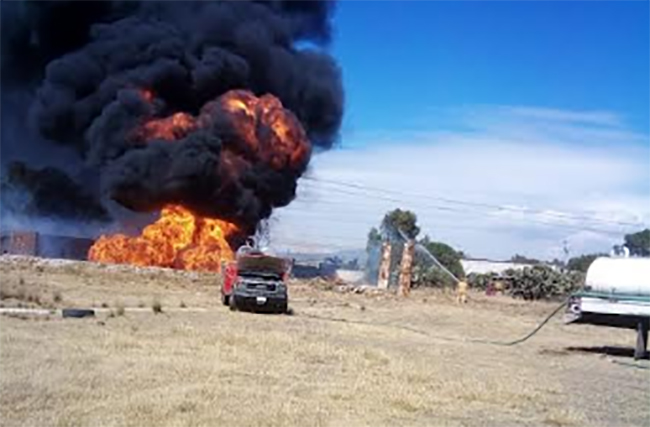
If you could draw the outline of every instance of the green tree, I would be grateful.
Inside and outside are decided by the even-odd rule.
[[[424,247],[447,269],[455,276],[458,278],[462,278],[466,275],[460,261],[462,257],[461,253],[450,246],[441,242],[431,241],[429,237],[426,236],[418,242]]]
[[[369,232],[368,235],[366,250],[368,252],[375,248],[377,246],[381,244],[381,235],[379,231],[376,227],[372,227]]]
[[[579,271],[585,273],[593,261],[597,258],[603,256],[608,256],[605,254],[587,254],[576,257],[570,258],[567,263],[567,269],[571,271]]]
[[[365,271],[366,277],[368,281],[373,282],[377,281],[379,269],[379,265],[381,254],[382,235],[376,227],[372,227],[369,232],[366,248],[367,257]]]
[[[404,237],[415,239],[421,230],[417,224],[417,217],[415,213],[407,210],[398,209],[387,212],[382,220],[380,228],[373,227],[369,230],[366,251],[368,255],[366,269],[366,273],[368,280],[373,281],[377,279],[381,255],[382,239],[387,238],[392,241],[392,246],[390,262],[392,272],[395,273],[395,269],[400,263],[403,249]],[[393,284],[395,277],[392,273],[390,281]]]
[[[402,210],[398,208],[388,212],[384,217],[381,226],[384,231],[397,238],[401,236],[398,230],[402,232],[407,238],[415,239],[418,235],[420,231],[420,228],[417,224],[417,218],[416,214],[408,210]]]
[[[650,256],[650,229],[646,229],[639,232],[626,235],[624,236],[625,244],[629,250],[631,255],[636,256],[646,257]]]
[[[519,254],[515,254],[515,255],[511,257],[511,261],[514,263],[532,264],[533,265],[542,263],[538,260],[533,258],[529,258],[525,256]]]

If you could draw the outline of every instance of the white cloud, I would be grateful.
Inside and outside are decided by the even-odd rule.
[[[377,224],[387,210],[397,207],[412,209],[417,213],[424,233],[452,244],[475,256],[502,258],[517,253],[548,258],[561,255],[565,239],[573,254],[608,249],[626,233],[639,229],[640,225],[621,225],[613,222],[650,224],[650,147],[647,136],[628,129],[617,115],[607,112],[579,112],[523,107],[482,107],[472,110],[457,110],[454,119],[464,130],[410,131],[381,134],[382,143],[349,150],[334,150],[315,156],[307,179],[300,180],[297,200],[274,215],[273,236],[275,246],[364,247],[368,228]],[[384,190],[376,191],[326,182],[335,181]],[[491,205],[501,205],[506,209],[493,209]],[[468,206],[448,199],[472,203]]]
[[[538,120],[544,120],[554,122],[560,122],[583,123],[594,125],[611,126],[618,126],[622,125],[619,116],[610,112],[602,111],[570,111],[546,108],[524,107],[499,107],[503,113],[521,117],[525,117]]]

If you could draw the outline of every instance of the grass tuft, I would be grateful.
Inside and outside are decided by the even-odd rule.
[[[163,312],[162,307],[162,305],[159,299],[155,298],[152,304],[152,309],[155,314],[159,314]]]
[[[118,302],[116,305],[116,310],[115,312],[117,316],[124,316],[125,312],[125,308],[122,302]]]

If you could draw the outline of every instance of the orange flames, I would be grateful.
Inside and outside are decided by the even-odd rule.
[[[220,271],[221,260],[233,260],[233,252],[225,238],[239,231],[235,225],[221,220],[200,218],[181,206],[170,205],[162,209],[160,218],[156,222],[145,227],[141,235],[136,237],[131,237],[120,234],[100,237],[90,249],[88,259],[94,261],[112,263],[123,263],[141,266],[154,266],[203,271]]]
[[[179,112],[168,117],[150,120],[136,129],[133,136],[144,142],[155,139],[175,142],[197,129],[209,127],[216,113],[227,120],[237,136],[234,141],[224,140],[220,156],[219,168],[226,176],[239,174],[253,163],[264,163],[277,170],[287,169],[299,170],[309,158],[310,144],[302,127],[296,117],[282,106],[281,102],[271,94],[258,97],[247,91],[235,90],[227,93],[205,106],[198,117]],[[154,223],[146,227],[138,237],[130,237],[120,234],[100,237],[91,248],[88,256],[89,260],[112,263],[124,263],[142,266],[157,266],[191,270],[220,271],[221,260],[233,260],[233,252],[226,239],[239,231],[237,225],[217,219],[203,218],[178,205],[169,205],[162,209],[160,218]],[[148,102],[153,102],[154,94],[149,90],[141,90],[140,95]]]
[[[160,139],[168,141],[173,141],[184,137],[190,132],[196,128],[195,120],[190,114],[179,112],[169,117],[161,119],[155,119],[146,123],[140,131],[140,137],[146,140],[153,139]]]
[[[283,107],[279,99],[272,95],[267,94],[259,98],[247,91],[230,91],[220,97],[218,101],[221,107],[230,114],[231,120],[239,135],[245,142],[250,150],[254,152],[259,159],[277,169],[281,169],[287,167],[296,168],[309,157],[310,145],[303,129],[296,117]],[[263,136],[258,134],[264,132]]]
[[[148,102],[150,103],[152,102],[154,98],[154,94],[151,90],[145,89],[140,89],[139,92],[142,97]]]
[[[264,162],[275,169],[296,168],[309,157],[310,145],[303,129],[295,116],[283,107],[279,99],[269,94],[257,97],[249,91],[239,90],[232,90],[219,97],[217,101],[207,104],[197,118],[181,111],[165,118],[150,120],[135,132],[136,138],[145,141],[155,139],[174,141],[182,138],[198,128],[209,126],[216,107],[219,107],[226,115],[240,140],[244,142],[255,160]],[[140,90],[142,97],[148,102],[153,102],[154,94],[148,90]]]

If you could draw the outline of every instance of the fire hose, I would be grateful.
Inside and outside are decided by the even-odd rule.
[[[518,345],[528,340],[538,333],[562,308],[566,306],[568,299],[566,299],[551,312],[530,332],[522,337],[511,341],[498,341],[483,339],[462,339],[451,337],[433,335],[425,331],[405,325],[400,325],[389,322],[374,323],[365,321],[333,317],[327,317],[304,313],[300,313],[299,316],[313,319],[337,322],[387,327],[403,330],[422,335],[432,338],[446,341],[468,343],[474,343],[491,345],[509,347]],[[618,361],[613,359],[608,359],[613,363],[622,366],[635,368],[643,370],[650,370],[650,366],[643,366],[639,364]]]
[[[400,325],[390,322],[380,322],[380,323],[336,317],[327,317],[304,313],[300,313],[299,316],[313,319],[344,323],[359,324],[371,326],[378,326],[387,327],[404,330],[437,339],[455,342],[476,343],[503,346],[514,346],[523,343],[535,335],[565,306],[569,299],[565,300],[548,315],[529,333],[522,337],[512,341],[497,341],[482,339],[462,339],[451,337],[433,335],[425,331],[405,325]]]

